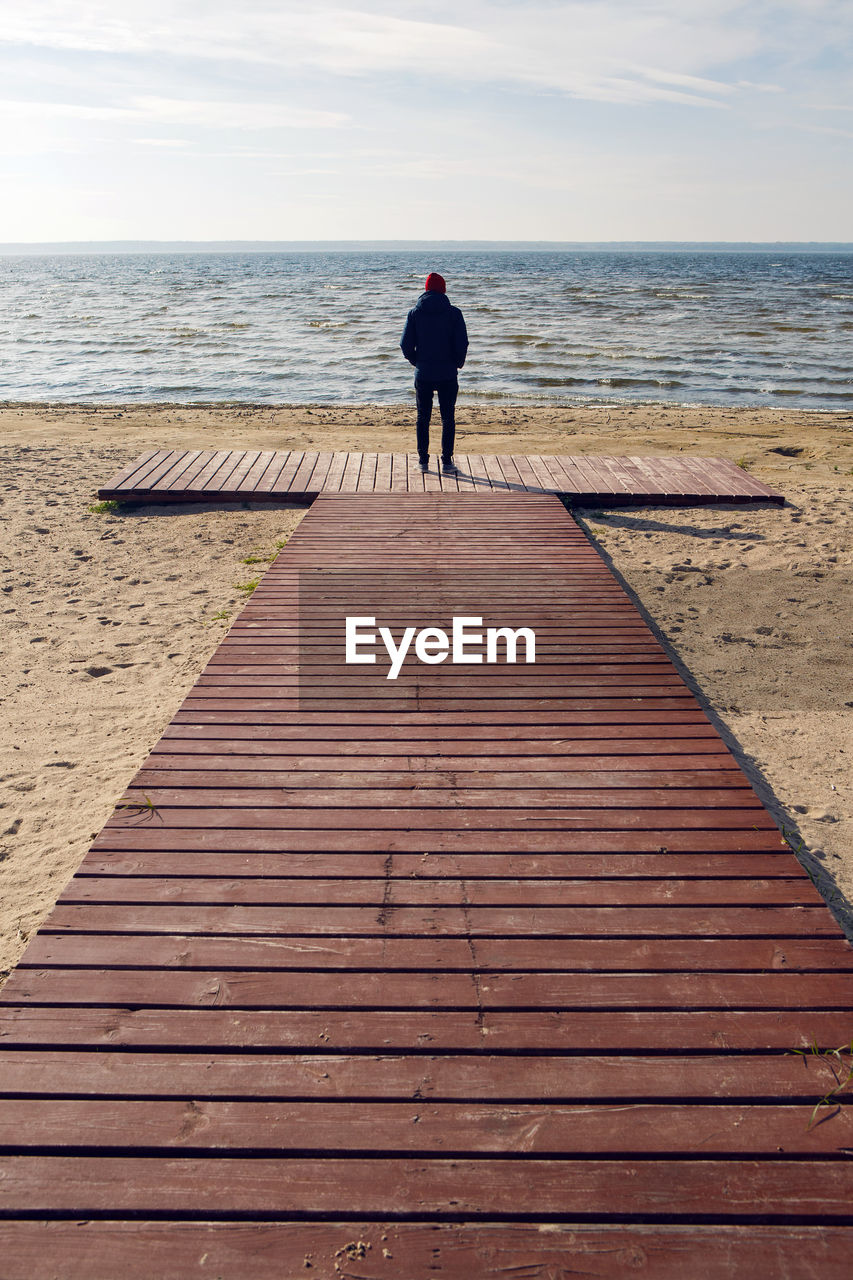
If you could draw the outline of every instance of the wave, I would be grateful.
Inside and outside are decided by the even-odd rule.
[[[806,333],[814,333],[821,332],[820,327],[816,326],[795,325],[776,322],[770,326],[775,330],[779,332]]]
[[[196,255],[136,259],[115,254],[84,262],[54,257],[5,261],[0,283],[0,349],[6,393],[45,399],[103,395],[162,400],[166,394],[275,400],[282,392],[281,368],[285,366],[288,401],[352,400],[352,387],[373,402],[398,401],[409,371],[397,349],[402,323],[423,279],[410,256],[388,253],[354,261],[343,280],[340,255],[231,255],[201,266]],[[737,259],[734,255],[516,254],[501,257],[499,270],[488,253],[458,254],[453,262],[453,299],[466,315],[472,345],[462,382],[474,396],[582,402],[772,403],[794,399],[798,407],[835,407],[853,384],[853,359],[848,338],[853,326],[853,257],[821,255],[820,280],[806,255],[783,257],[784,271],[768,273],[766,259]]]

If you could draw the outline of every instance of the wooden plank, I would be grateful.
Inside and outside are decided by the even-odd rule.
[[[621,500],[631,496],[630,491],[623,483],[615,478],[605,459],[598,455],[587,455],[580,459],[576,459],[578,467],[588,478],[595,495],[592,500],[596,502],[601,500],[605,502],[616,501],[618,506]]]
[[[319,1276],[354,1280],[439,1275],[497,1280],[509,1274],[612,1276],[614,1264],[645,1271],[657,1280],[682,1280],[700,1258],[703,1280],[729,1280],[738,1275],[794,1276],[818,1280],[847,1280],[853,1227],[750,1224],[748,1231],[727,1225],[597,1225],[550,1222],[423,1223],[349,1220],[239,1223],[135,1220],[131,1221],[0,1221],[0,1243],[6,1280],[30,1280],[42,1270],[59,1280],[114,1280],[116,1257],[121,1259],[123,1275],[183,1280],[202,1266],[217,1276],[274,1280],[309,1269]]]
[[[822,1059],[792,1054],[599,1055],[484,1053],[482,1031],[479,1053],[370,1054],[362,1057],[317,1046],[307,1053],[273,1052],[191,1052],[182,1047],[173,1052],[59,1050],[35,1047],[4,1050],[0,1096],[92,1098],[248,1098],[256,1100],[327,1100],[543,1103],[612,1105],[657,1101],[742,1102],[747,1099],[814,1105],[839,1083],[830,1063]],[[850,1098],[849,1088],[838,1097],[844,1105]]]
[[[604,882],[617,877],[659,878],[663,865],[670,880],[714,877],[750,880],[757,877],[790,879],[796,874],[805,879],[807,874],[791,856],[790,850],[777,840],[775,852],[763,852],[760,845],[743,843],[738,852],[663,852],[652,844],[646,852],[586,852],[578,848],[544,853],[528,847],[529,837],[523,850],[477,852],[438,852],[433,848],[426,853],[391,851],[393,874],[411,879],[490,879],[515,875],[563,880],[569,875],[595,877]],[[93,850],[87,855],[78,873],[81,880],[91,875],[116,876],[236,876],[310,878],[326,876],[344,878],[386,875],[388,851],[378,852],[363,840],[363,847],[333,852],[317,848],[243,852],[158,850],[122,853],[117,850],[102,854]]]
[[[420,472],[419,464],[412,465],[418,465],[418,471],[421,476],[424,492],[428,494],[437,494],[443,492],[442,488],[441,465],[440,460],[437,455],[433,455],[434,461],[427,472]]]
[[[726,470],[716,468],[711,459],[692,459],[681,454],[678,459],[679,468],[685,473],[685,491],[690,492],[691,483],[700,489],[704,487],[712,494],[726,500],[735,500],[745,492],[745,488],[738,478]]]
[[[199,459],[205,456],[199,451],[187,451],[177,455],[171,467],[164,472],[161,470],[153,473],[150,478],[158,489],[184,488],[188,484],[198,468]]]
[[[311,478],[316,468],[320,456],[318,452],[307,451],[301,455],[301,459],[287,486],[287,492],[299,493],[312,492]]]
[[[638,489],[634,476],[630,468],[626,467],[621,458],[611,455],[603,455],[596,458],[597,467],[611,477],[614,490],[617,493],[621,492],[631,498],[635,499],[641,496],[645,486],[641,483]]]
[[[407,491],[411,494],[415,494],[420,495],[426,492],[424,474],[420,468],[417,455],[410,454],[406,455],[407,477]],[[336,558],[339,563],[339,557]]]
[[[230,491],[238,488],[241,481],[257,458],[257,453],[234,450],[231,457],[226,465],[220,468],[213,478],[205,487],[207,492],[215,492]]]
[[[679,940],[677,948],[669,938],[593,938],[553,940],[547,937],[478,938],[473,954],[469,937],[396,938],[392,936],[315,939],[208,935],[55,934],[43,929],[27,948],[18,968],[107,968],[111,967],[276,970],[349,970],[470,972],[473,959],[479,972],[699,972],[812,972],[853,970],[853,950],[841,939],[788,938],[784,940],[716,938]]]
[[[650,497],[659,498],[665,498],[667,494],[666,484],[660,476],[655,466],[655,459],[633,455],[624,460],[637,480],[638,485],[642,485],[643,489]]]
[[[269,492],[278,496],[290,493],[293,479],[303,464],[305,456],[304,451],[292,451],[271,486]]]
[[[483,467],[493,490],[502,491],[506,488],[506,482],[499,458],[494,455],[483,455],[482,458]]]
[[[455,459],[457,467],[456,484],[459,491],[470,494],[476,491],[476,487],[471,470],[471,462],[469,454],[455,454]]]
[[[116,1176],[116,1160],[109,1157],[0,1156],[0,1209],[5,1213],[60,1213],[86,1216],[106,1210],[127,1214],[174,1213],[283,1216],[339,1213],[343,1202],[355,1214],[417,1214],[442,1219],[463,1215],[482,1218],[519,1214],[568,1217],[658,1216],[663,1204],[668,1221],[694,1220],[714,1213],[732,1221],[768,1220],[783,1223],[800,1216],[849,1223],[853,1178],[853,1163],[846,1161],[658,1160],[530,1159],[364,1159],[270,1158],[210,1160],[175,1155],[166,1160],[121,1156],[121,1177]]]
[[[680,937],[702,932],[705,936],[762,937],[837,937],[837,925],[824,906],[743,906],[683,907],[679,906],[557,907],[513,905],[506,908],[469,905],[408,906],[396,903],[383,912],[367,907],[327,903],[321,915],[314,907],[195,904],[186,908],[177,903],[95,905],[60,901],[48,918],[48,926],[52,931],[145,932],[239,934],[281,934],[355,936],[382,934],[507,937],[536,935],[544,937],[601,936],[634,937],[639,936]]]
[[[533,492],[538,486],[538,478],[526,457],[521,455],[509,455],[509,462],[512,467],[518,476],[520,484],[524,487],[527,492]]]
[[[470,477],[475,493],[483,496],[492,494],[492,486],[485,469],[484,459],[482,455],[468,454]]]
[[[391,488],[392,470],[392,454],[388,453],[378,453],[376,456],[376,463],[374,487],[377,492],[390,492]]]
[[[544,879],[498,877],[458,880],[393,875],[393,862],[389,874],[369,876],[290,878],[269,875],[240,877],[192,875],[169,877],[164,876],[76,875],[61,895],[58,902],[129,903],[183,902],[190,903],[253,903],[261,905],[323,903],[330,905],[345,903],[379,906],[402,905],[533,906],[554,910],[572,905],[609,909],[627,906],[657,906],[808,905],[824,905],[808,877],[765,879],[693,878],[681,880],[662,874],[660,878],[607,878],[606,887],[608,907],[602,908],[602,878]],[[838,937],[838,952],[853,958],[853,948]],[[659,866],[663,874],[669,869],[664,857]]]
[[[495,712],[507,717],[539,713],[545,720],[550,705],[554,713],[568,712],[588,715],[591,720],[608,714],[615,718],[659,712],[662,722],[670,714],[688,713],[696,703],[690,691],[659,695],[636,692],[627,697],[595,696],[595,689],[579,690],[578,695],[549,699],[544,694],[537,696],[518,688],[509,691],[469,690],[472,696],[445,694],[437,687],[424,693],[418,692],[418,703],[424,710],[439,713],[455,711],[459,714]],[[226,715],[254,714],[271,723],[275,715],[289,715],[299,709],[308,714],[328,705],[329,691],[316,686],[312,689],[297,688],[270,692],[269,696],[253,699],[236,691],[193,690],[180,708],[195,716],[212,711],[221,719]],[[384,709],[399,719],[400,713],[413,713],[416,709],[414,698],[416,690],[399,685],[382,693],[381,701]],[[355,689],[339,701],[351,714],[371,713],[377,700]]]
[[[265,459],[263,468],[284,476],[286,490],[295,496],[316,494],[322,484],[327,492],[366,493],[482,491],[495,494],[506,490],[534,493],[564,492],[578,501],[634,504],[648,497],[662,502],[755,501],[782,502],[782,496],[723,458],[695,458],[688,455],[626,458],[602,455],[494,456],[459,454],[460,474],[448,478],[431,471],[426,478],[405,473],[416,465],[412,456],[404,469],[401,455],[389,465],[384,455],[337,451],[326,468],[326,484],[311,454],[301,455],[292,470],[293,456],[282,450]],[[200,495],[210,477],[206,468],[218,455],[208,450],[200,469],[198,451],[149,451],[119,470],[99,492],[101,496],[140,489],[152,493],[164,488],[173,500]],[[218,451],[220,464],[224,453],[232,465],[216,469],[216,490],[224,498],[244,492],[243,475],[237,473],[240,451]],[[280,492],[273,481],[263,487],[251,485],[260,497]],[[201,484],[195,483],[199,472],[204,472]],[[254,472],[257,459],[245,470]]]
[[[206,465],[193,477],[191,494],[202,494],[221,469],[229,469],[233,459],[233,450],[218,450],[210,453]],[[180,491],[171,489],[172,496],[177,496]]]
[[[160,481],[157,487],[168,495],[173,490],[182,495],[193,488],[197,477],[204,469],[211,456],[209,451],[196,450],[186,453],[183,458],[187,466],[181,465],[175,468],[171,474]]]
[[[322,495],[327,495],[339,492],[349,455],[342,451],[334,451],[332,455],[332,461],[323,486]]]
[[[577,501],[597,503],[611,499],[613,495],[613,488],[611,478],[603,473],[601,469],[596,466],[596,459],[589,456],[576,456],[571,460],[581,479]]]
[[[456,818],[459,810],[501,809],[515,813],[522,804],[527,808],[547,811],[536,815],[544,820],[549,812],[558,819],[589,809],[711,809],[765,812],[746,782],[731,778],[697,782],[689,775],[683,784],[676,781],[660,787],[636,785],[631,776],[604,774],[604,786],[586,785],[580,776],[561,785],[551,774],[551,785],[542,785],[538,775],[520,775],[521,785],[515,785],[508,779],[496,787],[497,774],[466,786],[464,774],[454,788],[450,777],[429,780],[391,774],[384,778],[366,778],[358,788],[349,780],[318,775],[287,785],[274,775],[231,775],[224,788],[219,781],[148,772],[126,791],[121,803],[126,809],[138,804],[147,809],[146,794],[165,822],[167,809],[196,807],[213,802],[227,808],[356,808],[440,808],[444,814],[451,807]],[[590,783],[595,784],[603,776],[591,774]],[[118,811],[117,820],[135,815]]]
[[[154,451],[149,451],[148,455],[143,455],[138,461],[139,465],[124,482],[120,482],[115,487],[121,489],[126,489],[130,491],[147,488],[149,477],[163,473],[165,463],[167,470],[176,461],[183,457],[186,451],[178,450],[161,449]],[[126,467],[121,474],[127,474]]]
[[[357,492],[374,493],[376,486],[376,475],[378,459],[377,453],[363,453],[357,481]]]
[[[331,467],[334,456],[332,452],[319,452],[314,467],[305,482],[306,492],[311,495],[319,494],[322,490]]]
[[[129,462],[112,476],[107,487],[112,491],[121,488],[133,488],[132,479],[136,474],[149,466],[160,451],[153,449],[149,449]]]
[[[10,1051],[40,1048],[37,1056],[24,1057],[18,1079],[31,1086],[38,1080],[59,1090],[69,1079],[69,1067],[83,1079],[102,1058],[88,1053],[62,1057],[52,1078],[41,1077],[45,1049],[66,1054],[72,1049],[111,1051],[132,1049],[180,1051],[210,1049],[306,1053],[397,1052],[410,1056],[422,1053],[481,1052],[486,1042],[491,1053],[614,1054],[709,1053],[735,1055],[730,1065],[736,1069],[741,1052],[791,1055],[794,1049],[835,1048],[849,1039],[849,1010],[753,1009],[716,1009],[711,1017],[706,1009],[620,1009],[617,1017],[612,1010],[573,1009],[569,1018],[560,1010],[543,1009],[391,1010],[374,1009],[270,1010],[235,1010],[210,1006],[195,1009],[190,1019],[185,1009],[101,1007],[77,1007],[70,1019],[67,1007],[11,1002],[3,1006],[0,1033],[4,1063],[11,1063]],[[129,1061],[122,1057],[114,1065],[113,1092]],[[187,1094],[195,1096],[198,1080],[188,1077]],[[6,1092],[32,1095],[30,1086]],[[89,1093],[98,1095],[103,1077]]]
[[[632,754],[647,742],[651,751],[678,755],[683,750],[729,754],[707,718],[701,717],[662,723],[653,734],[632,732],[630,724],[602,722],[601,726],[574,722],[569,729],[561,729],[559,720],[553,726],[532,721],[503,723],[499,740],[487,722],[466,724],[420,716],[405,724],[379,717],[364,721],[354,738],[349,719],[336,719],[333,714],[322,721],[308,719],[276,725],[230,723],[223,728],[211,723],[170,722],[155,749],[173,750],[172,740],[201,743],[213,739],[239,743],[242,752],[245,743],[276,743],[276,752],[285,744],[298,750],[300,743],[310,744],[311,751],[319,741],[330,746],[332,754],[345,753],[350,744],[358,755],[366,745],[379,743],[381,751],[412,749],[422,753],[432,748],[442,751],[448,743],[454,752],[468,750],[478,754],[487,743],[489,753],[499,754],[504,747],[509,754],[522,754],[530,744],[538,751],[562,755],[599,755],[623,750]]]
[[[264,471],[262,476],[258,478],[252,492],[255,497],[262,498],[273,493],[279,477],[292,456],[291,451],[277,451]]]
[[[576,752],[536,754],[542,744],[534,741],[488,745],[493,754],[481,755],[482,744],[460,740],[446,743],[407,741],[380,744],[373,740],[362,741],[360,751],[354,742],[342,744],[321,740],[206,740],[174,738],[162,743],[143,766],[145,778],[153,771],[192,770],[205,774],[224,769],[280,772],[295,778],[306,772],[334,769],[338,777],[398,769],[418,775],[458,771],[465,774],[494,771],[498,775],[502,764],[513,771],[521,783],[520,774],[550,772],[556,776],[586,776],[602,769],[629,779],[659,771],[674,779],[689,773],[696,777],[703,772],[726,778],[732,774],[731,758],[721,752],[694,750],[704,743],[690,744],[691,754],[631,752],[631,740],[620,754],[598,754]],[[624,744],[616,741],[599,744],[612,752]],[[644,740],[632,740],[641,748]],[[348,748],[336,753],[336,746]]]
[[[364,454],[349,453],[342,473],[340,491],[343,494],[356,492],[358,485],[358,481]]]
[[[319,498],[126,794],[142,803],[114,815],[0,995],[0,1143],[6,1153],[0,1195],[8,1214],[41,1219],[108,1217],[135,1233],[160,1214],[176,1240],[180,1214],[254,1232],[305,1215],[304,1229],[392,1214],[461,1244],[471,1216],[502,1241],[518,1216],[613,1229],[644,1232],[667,1225],[689,1233],[679,1272],[698,1275],[697,1232],[726,1224],[733,1241],[757,1241],[755,1216],[822,1230],[850,1221],[849,1117],[843,1105],[816,1106],[844,1081],[853,995],[853,953],[704,715],[558,500],[492,488],[508,481],[501,459],[474,460],[487,491],[376,494],[395,479],[393,455],[362,474],[372,492]],[[378,564],[376,607],[401,624],[408,604],[460,599],[479,611],[494,603],[509,621],[533,617],[543,634],[539,668],[478,672],[464,684],[453,672],[417,672],[417,698],[380,680],[360,690],[336,664],[333,629],[347,596],[333,574],[297,646],[299,575],[316,569],[373,575]],[[585,465],[597,484],[652,489],[639,467],[606,457]],[[266,479],[270,487],[312,483],[321,459],[296,456]],[[564,483],[561,458],[524,460],[535,482]]]
[[[541,455],[541,462],[551,477],[557,492],[576,495],[579,491],[579,487],[575,476],[563,464],[565,460],[553,455]]]
[[[446,709],[425,708],[403,721],[396,711],[374,711],[368,716],[352,706],[344,710],[321,710],[308,707],[301,707],[300,723],[308,727],[321,726],[325,729],[343,725],[357,727],[359,736],[375,725],[386,729],[389,737],[418,731],[422,727],[442,726],[455,732],[475,731],[501,725],[501,735],[523,728],[527,731],[540,727],[547,728],[549,733],[593,727],[600,733],[611,729],[629,737],[636,734],[639,726],[650,726],[656,735],[673,726],[699,728],[708,722],[698,705],[679,709],[649,705],[649,700],[633,699],[631,709],[613,710],[600,704],[552,707],[548,710],[515,708],[498,710],[486,705],[460,709],[456,700]],[[219,706],[209,700],[203,706],[193,705],[187,698],[170,722],[177,727],[214,725],[231,732],[240,726],[284,728],[294,721],[285,709],[272,706],[250,709],[235,704]]]
[[[32,1002],[71,1006],[128,1004],[137,1007],[180,1007],[190,1010],[215,1005],[237,1009],[337,1009],[343,1001],[352,1009],[583,1009],[591,1006],[619,1011],[626,1009],[683,1008],[718,1010],[722,1008],[825,1010],[844,1008],[852,1012],[850,973],[660,973],[601,972],[483,973],[475,982],[470,973],[351,972],[343,985],[339,974],[332,971],[179,970],[63,969],[33,970],[18,968],[7,981],[0,1004]],[[322,929],[304,937],[324,937]],[[178,932],[181,923],[175,920],[170,932]]]
[[[133,481],[133,489],[143,489],[147,491],[156,490],[162,481],[174,474],[175,468],[182,468],[187,458],[188,451],[182,450],[175,450],[169,451],[163,450],[143,469],[138,472]]]
[[[50,1147],[52,1154],[73,1155],[92,1147],[131,1153],[141,1148],[153,1152],[264,1154],[280,1157],[295,1156],[311,1148],[327,1154],[516,1155],[556,1157],[579,1156],[691,1155],[706,1158],[734,1155],[763,1156],[845,1155],[853,1140],[853,1114],[840,1107],[815,1126],[810,1104],[771,1105],[632,1104],[628,1126],[623,1105],[514,1104],[410,1102],[277,1102],[199,1100],[189,1106],[182,1100],[53,1099],[49,1109],[36,1099],[0,1099],[0,1145],[10,1154],[28,1154],[33,1148]]]
[[[438,483],[438,490],[443,493],[450,494],[455,494],[460,491],[459,476],[458,469],[451,472],[445,472],[440,465],[436,467],[436,472]]]
[[[392,475],[390,487],[392,493],[404,493],[408,492],[408,463],[407,454],[396,452],[392,454]]]
[[[691,495],[706,501],[715,499],[719,500],[721,496],[714,484],[703,477],[692,473],[685,467],[682,456],[661,456],[656,459],[656,465],[666,480],[669,490],[670,496],[681,499]],[[728,496],[728,485],[723,496]]]
[[[502,482],[502,488],[518,493],[524,493],[527,487],[522,480],[517,468],[510,457],[505,455],[498,455],[495,460],[498,468],[498,474]]]
[[[580,469],[578,456],[562,456],[558,458],[562,474],[567,478],[567,488],[561,492],[566,496],[576,494],[580,498],[588,488],[588,481],[585,473]]]
[[[713,464],[713,473],[725,479],[731,477],[737,488],[738,493],[747,495],[750,500],[764,499],[778,503],[784,502],[784,497],[753,475],[730,460],[718,457],[712,459],[690,460],[691,464],[698,460],[704,464]]]
[[[235,492],[244,496],[252,493],[259,484],[276,456],[275,451],[271,450],[258,451],[253,463],[235,485]]]
[[[487,826],[447,831],[438,826],[402,825],[398,830],[386,825],[380,840],[384,853],[462,856],[466,854],[525,854],[529,857],[544,854],[609,855],[648,853],[714,854],[720,852],[735,854],[777,853],[783,848],[789,866],[794,857],[774,826],[765,830],[653,827],[600,830],[596,828],[560,827],[545,830],[528,823],[526,828],[496,830]],[[165,840],[162,829],[139,826],[129,829],[107,824],[91,846],[101,856],[108,851],[159,851],[166,845],[169,855],[185,850],[262,853],[339,852],[357,853],[376,850],[378,841],[372,823],[357,829],[341,826],[316,829],[317,811],[305,814],[306,828],[289,827],[285,838],[280,827],[190,826],[179,828],[173,824]]]
[[[679,808],[660,805],[647,809],[616,809],[603,799],[599,807],[544,808],[533,815],[528,808],[472,807],[454,809],[451,822],[442,808],[419,808],[395,804],[395,808],[334,806],[320,799],[315,806],[307,803],[275,808],[223,805],[221,797],[208,794],[205,808],[159,805],[153,815],[142,797],[139,806],[119,811],[103,831],[110,839],[142,834],[153,829],[162,842],[164,832],[217,830],[262,832],[335,831],[428,831],[432,833],[482,831],[515,833],[516,844],[535,832],[584,832],[657,831],[670,846],[682,831],[711,829],[741,831],[753,829],[778,832],[770,815],[760,807]]]

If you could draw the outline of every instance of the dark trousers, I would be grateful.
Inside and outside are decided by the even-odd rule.
[[[443,459],[451,459],[454,450],[455,436],[455,407],[458,391],[458,379],[435,380],[423,379],[416,376],[415,387],[417,410],[416,436],[418,453],[421,459],[429,455],[429,426],[431,418],[434,392],[437,392],[442,425],[441,453]]]

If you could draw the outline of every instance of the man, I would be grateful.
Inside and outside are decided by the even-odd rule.
[[[426,277],[425,290],[408,314],[400,345],[405,358],[415,366],[415,386],[417,409],[416,439],[421,470],[427,470],[429,465],[429,430],[434,394],[437,391],[442,424],[442,471],[452,473],[456,470],[452,458],[455,440],[455,405],[458,392],[457,370],[463,367],[468,347],[467,331],[461,311],[451,305],[446,295],[446,282],[440,274],[433,272]]]

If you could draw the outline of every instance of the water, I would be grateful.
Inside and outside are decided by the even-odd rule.
[[[431,268],[446,275],[450,298],[465,314],[472,348],[460,381],[462,398],[534,404],[653,402],[836,409],[850,407],[853,386],[853,255],[832,253],[586,252],[450,252],[429,255],[417,252],[92,254],[0,258],[0,400],[71,402],[243,401],[277,403],[400,403],[410,396],[412,372],[397,347],[405,317]]]

